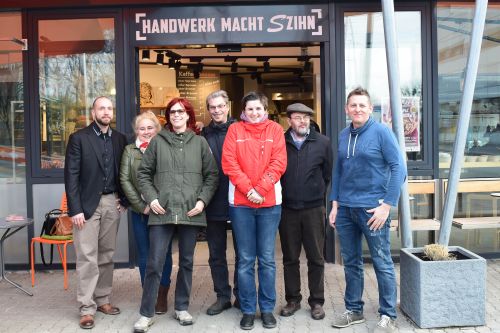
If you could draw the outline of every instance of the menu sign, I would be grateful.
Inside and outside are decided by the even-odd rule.
[[[188,99],[191,104],[193,105],[195,113],[196,121],[200,121],[207,125],[210,121],[210,116],[206,108],[206,97],[210,93],[220,89],[220,76],[219,71],[211,70],[204,70],[199,73],[199,78],[194,78],[194,75],[192,71],[187,69],[182,69],[177,72],[176,85],[181,97]]]

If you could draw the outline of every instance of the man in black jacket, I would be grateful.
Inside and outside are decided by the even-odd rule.
[[[112,260],[116,245],[116,238],[121,212],[125,210],[127,202],[120,186],[119,177],[119,167],[122,153],[127,143],[124,135],[110,128],[110,124],[113,118],[113,103],[108,97],[97,97],[94,102],[92,108],[92,114],[94,121],[89,126],[74,133],[70,136],[66,152],[64,176],[69,213],[74,226],[73,233],[76,257],[77,285],[77,300],[80,312],[80,327],[86,329],[94,328],[94,317],[96,310],[108,315],[115,315],[120,313],[119,309],[111,305],[110,298],[112,287],[114,265]]]
[[[229,212],[228,193],[229,181],[227,176],[223,173],[221,165],[222,150],[225,137],[229,126],[236,120],[228,117],[229,109],[229,99],[226,91],[220,90],[208,95],[206,99],[206,106],[212,120],[208,126],[203,128],[202,134],[208,142],[218,166],[219,174],[219,185],[210,203],[206,208],[207,226],[207,239],[209,250],[209,263],[215,291],[218,299],[207,310],[207,315],[216,315],[231,307],[231,287],[229,284],[229,275],[226,257],[227,241],[227,233],[226,229],[229,218]],[[238,262],[235,239],[233,237],[233,242],[235,253],[234,292],[236,298],[234,306],[238,307],[237,290],[237,262]]]
[[[324,300],[324,258],[323,253],[325,237],[325,201],[327,188],[331,178],[332,164],[332,151],[329,139],[317,132],[310,126],[313,110],[302,103],[294,103],[287,107],[288,122],[290,127],[285,134],[288,162],[286,171],[281,179],[283,199],[282,206],[282,215],[279,229],[283,258],[286,306],[282,308],[280,315],[285,317],[293,315],[300,307],[300,303],[302,299],[300,281],[300,255],[302,244],[305,250],[308,262],[308,280],[310,295],[308,301],[311,308],[311,315],[313,319],[323,319],[325,315],[323,308]]]

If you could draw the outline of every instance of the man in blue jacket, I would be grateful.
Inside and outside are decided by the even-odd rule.
[[[281,179],[283,200],[282,205],[282,212],[279,230],[283,258],[286,306],[282,308],[280,315],[285,317],[293,315],[300,307],[300,303],[302,299],[300,277],[300,253],[303,245],[307,257],[309,295],[308,302],[311,308],[311,315],[313,319],[319,320],[324,318],[325,314],[323,308],[324,300],[324,257],[323,253],[325,238],[325,214],[326,193],[330,182],[332,165],[332,151],[330,140],[316,131],[311,125],[311,117],[313,110],[304,104],[294,103],[287,107],[288,122],[290,127],[285,134],[288,165],[285,173]]]
[[[229,100],[227,92],[223,90],[219,90],[208,95],[206,99],[206,106],[212,120],[208,126],[203,128],[202,134],[208,142],[218,166],[219,174],[219,185],[212,199],[206,209],[207,223],[207,239],[209,250],[209,263],[215,291],[218,299],[207,310],[207,315],[216,315],[231,307],[231,287],[229,283],[229,275],[226,257],[227,241],[227,233],[226,228],[228,224],[229,216],[228,190],[229,184],[228,177],[223,173],[221,165],[222,149],[228,127],[235,122],[235,119],[228,117],[229,109]],[[236,298],[235,305],[238,308],[237,289],[237,262],[238,262],[235,239],[233,237],[233,242],[235,253],[234,292]]]
[[[406,176],[405,164],[395,137],[388,127],[374,120],[371,116],[373,108],[368,92],[362,88],[356,88],[348,94],[345,110],[352,123],[339,134],[338,154],[332,181],[332,188],[330,196],[332,207],[329,217],[330,226],[335,227],[340,240],[341,253],[344,263],[346,289],[344,298],[346,310],[343,315],[335,319],[331,326],[341,328],[364,322],[362,297],[364,282],[362,251],[362,235],[366,238],[378,282],[380,319],[374,332],[392,332],[395,328],[397,293],[396,277],[390,249],[390,208],[397,205],[401,186]]]

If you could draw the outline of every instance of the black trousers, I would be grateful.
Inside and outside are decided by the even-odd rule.
[[[325,207],[320,207],[298,210],[289,209],[283,207],[279,229],[283,257],[285,292],[285,298],[287,302],[300,302],[302,299],[300,281],[300,256],[302,245],[306,253],[308,268],[308,283],[310,294],[308,301],[309,305],[324,304],[324,260],[325,224]]]
[[[226,256],[227,244],[227,221],[207,221],[207,239],[209,250],[209,263],[214,287],[217,297],[227,301],[231,301],[231,287],[229,283],[229,274]],[[233,243],[235,254],[235,266],[233,279],[234,283],[233,294],[237,297],[238,286],[237,281],[237,274],[238,260],[236,240],[233,236]]]

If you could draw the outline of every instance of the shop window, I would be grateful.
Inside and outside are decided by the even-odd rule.
[[[83,19],[44,20],[38,21],[39,80],[39,95],[41,154],[40,165],[42,169],[64,168],[64,159],[66,146],[70,135],[77,130],[87,126],[92,122],[91,109],[92,103],[95,98],[101,96],[107,96],[113,99],[116,93],[115,80],[115,41],[114,18],[89,18]],[[112,127],[117,122],[114,118]]]
[[[374,109],[373,118],[392,127],[392,120],[386,60],[383,18],[381,12],[344,12],[345,80],[345,96],[354,88],[361,86],[369,91]],[[405,140],[408,161],[424,161],[424,139],[429,136],[424,136],[424,124],[422,86],[422,60],[421,11],[397,11],[395,15],[397,28],[396,33],[398,48],[399,65]]]
[[[490,4],[487,11],[485,27],[483,35],[478,73],[475,88],[466,145],[461,178],[477,178],[498,177],[500,173],[500,64],[498,58],[500,51],[500,4]],[[474,4],[462,4],[454,3],[438,3],[437,10],[438,81],[439,115],[439,159],[440,177],[444,178],[448,177],[452,151],[456,135],[461,99],[463,92],[464,75],[469,51],[474,13]]]

